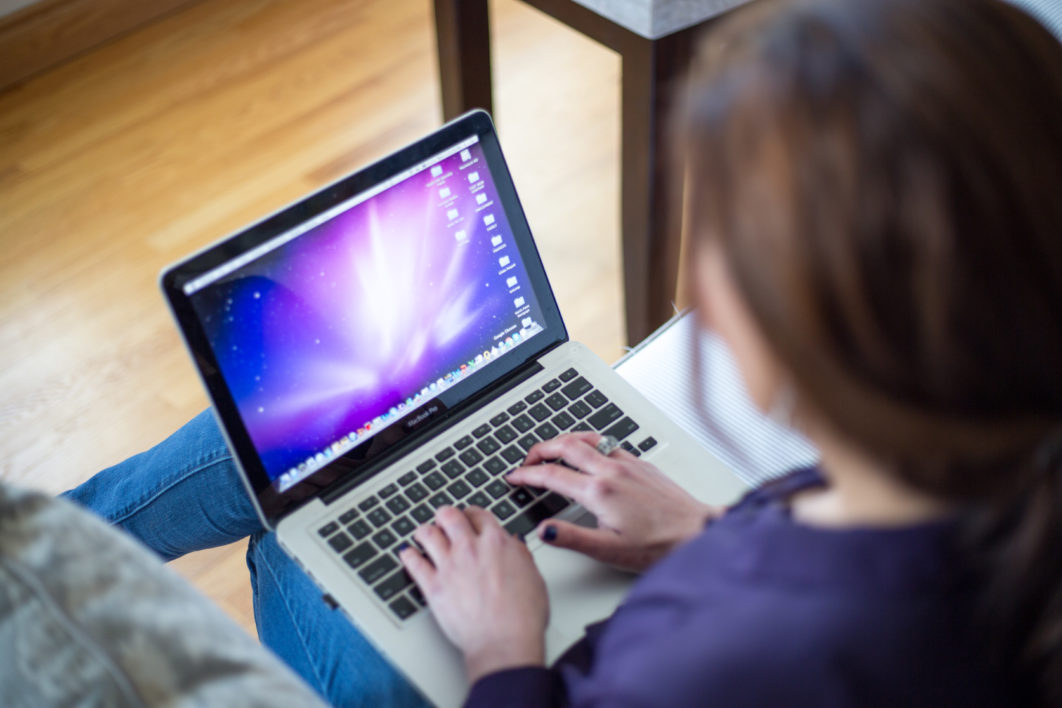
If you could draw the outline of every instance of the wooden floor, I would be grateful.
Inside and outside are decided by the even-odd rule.
[[[151,446],[207,404],[157,289],[156,276],[164,265],[438,126],[440,115],[429,0],[206,0],[0,95],[0,478],[54,493],[83,481],[98,469]],[[492,1],[497,119],[504,148],[571,334],[609,361],[620,355],[621,333],[618,227],[618,57],[514,0]],[[248,629],[254,631],[242,544],[180,559],[175,566]]]

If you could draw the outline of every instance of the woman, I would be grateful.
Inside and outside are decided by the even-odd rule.
[[[713,32],[696,64],[676,141],[688,163],[692,278],[703,321],[728,340],[753,398],[763,410],[784,411],[821,451],[821,465],[754,492],[725,512],[699,504],[646,464],[620,451],[606,457],[595,451],[596,434],[574,434],[537,445],[509,481],[555,489],[596,512],[598,530],[547,520],[538,531],[547,542],[643,573],[626,602],[550,669],[543,666],[543,636],[548,610],[544,587],[528,552],[481,509],[444,509],[415,535],[426,554],[409,547],[401,555],[444,630],[465,655],[475,704],[943,705],[1062,704],[1062,158],[1062,46],[1030,18],[998,0],[764,0]],[[259,528],[210,419],[202,417],[165,444],[95,478],[71,494],[169,556],[254,533],[249,554],[261,637],[333,703],[419,700],[343,620],[325,609],[313,588]],[[190,499],[208,506],[189,516]]]

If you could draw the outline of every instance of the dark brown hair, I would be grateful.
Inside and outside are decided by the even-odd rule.
[[[735,283],[773,351],[787,369],[798,398],[911,486],[960,503],[967,511],[971,565],[978,570],[988,627],[1007,666],[1046,703],[1062,704],[1062,45],[1030,16],[999,0],[760,0],[711,33],[694,65],[678,136],[688,169],[691,243],[717,238]]]

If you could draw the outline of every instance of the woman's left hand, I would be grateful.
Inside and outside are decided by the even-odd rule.
[[[444,633],[463,652],[470,681],[474,682],[484,675],[508,668],[544,664],[544,637],[549,611],[545,583],[525,545],[505,531],[491,513],[478,507],[469,507],[463,511],[448,506],[438,509],[434,524],[422,525],[413,536],[425,550],[427,557],[412,546],[403,550],[399,557],[425,596]]]

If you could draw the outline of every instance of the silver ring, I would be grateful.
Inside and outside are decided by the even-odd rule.
[[[596,445],[596,450],[604,456],[608,456],[613,452],[620,447],[620,442],[615,436],[607,435],[602,437]]]

